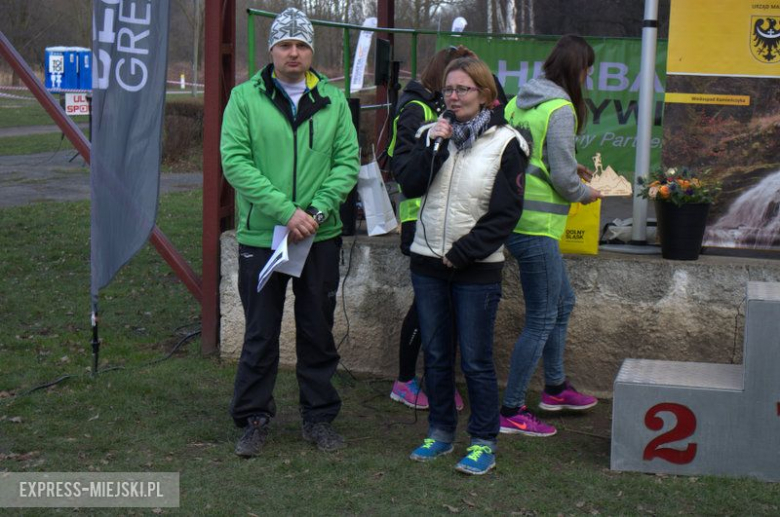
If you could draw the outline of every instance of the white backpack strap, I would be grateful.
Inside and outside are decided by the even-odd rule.
[[[431,129],[436,123],[437,122],[433,122],[431,123],[425,124],[418,129],[416,133],[415,138],[419,139],[425,131]],[[430,138],[426,135],[426,147],[430,147],[431,143],[431,142]]]

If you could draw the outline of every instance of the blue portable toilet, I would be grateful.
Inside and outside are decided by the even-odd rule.
[[[78,89],[87,91],[92,90],[92,53],[91,49],[79,47],[77,53],[78,51]]]
[[[52,90],[79,89],[78,74],[78,52],[75,50],[81,47],[74,47],[56,46],[45,48],[45,55],[46,63],[45,84],[46,88]]]

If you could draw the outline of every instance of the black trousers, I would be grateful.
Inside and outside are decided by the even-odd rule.
[[[340,237],[313,244],[299,279],[275,272],[260,292],[257,292],[258,275],[274,251],[269,249],[240,245],[238,286],[246,320],[244,343],[238,366],[230,412],[237,426],[246,426],[248,416],[264,414],[273,417],[276,413],[276,406],[273,396],[279,361],[279,342],[286,291],[289,279],[293,279],[294,307],[296,327],[296,373],[299,386],[299,400],[302,419],[307,422],[332,422],[341,408],[341,400],[331,381],[339,361],[332,332],[339,279],[339,260],[341,241]]]

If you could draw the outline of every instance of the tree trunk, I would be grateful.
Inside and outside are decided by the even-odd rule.
[[[518,14],[519,20],[519,32],[522,34],[527,34],[527,20],[525,4],[523,0],[519,0],[521,1]]]
[[[192,68],[193,72],[192,83],[192,95],[194,98],[197,94],[199,56],[201,19],[201,11],[199,3],[199,0],[193,0],[193,19],[194,17],[193,26],[193,55]]]
[[[506,19],[505,17],[506,25],[506,30],[503,32],[513,34],[517,32],[516,20],[516,16],[517,8],[516,10],[515,0],[506,0],[505,4],[506,14]]]
[[[506,25],[504,19],[502,8],[500,0],[496,0],[496,7],[495,11],[497,20],[497,28],[499,33],[505,33]]]

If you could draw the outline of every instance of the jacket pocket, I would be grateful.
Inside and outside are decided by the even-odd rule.
[[[314,124],[312,119],[310,119],[309,122],[309,148],[313,150],[314,148]]]
[[[250,223],[253,210],[254,206],[251,202],[249,208],[246,219],[246,229],[251,231],[251,227]]]

